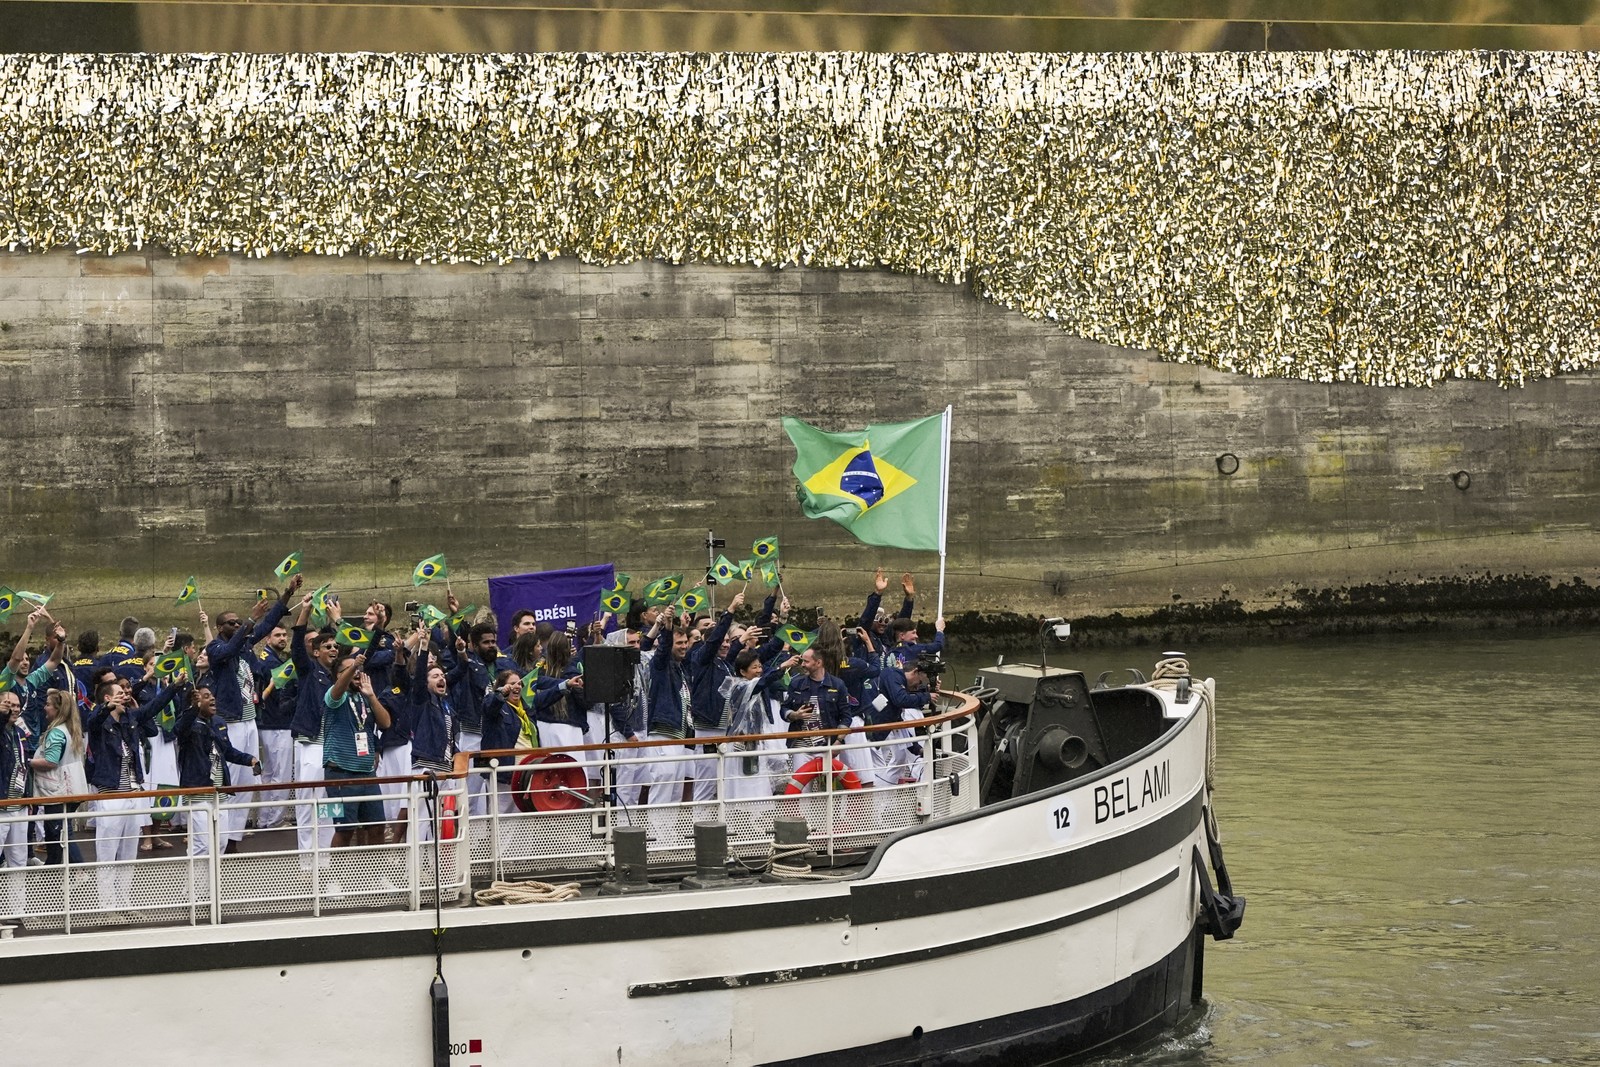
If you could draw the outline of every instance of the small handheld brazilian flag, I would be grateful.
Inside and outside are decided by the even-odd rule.
[[[463,607],[448,618],[448,627],[453,630],[458,629],[462,623],[473,615],[478,609],[477,605],[470,604]]]
[[[540,674],[538,667],[534,666],[529,669],[522,679],[521,697],[524,710],[531,711],[534,707],[534,701]]]
[[[418,614],[429,628],[439,625],[442,622],[446,621],[447,617],[443,611],[434,605],[426,603],[419,605]]]
[[[679,597],[677,604],[686,614],[693,614],[702,609],[709,602],[707,587],[703,585],[684,593]]]
[[[34,592],[27,590],[18,590],[14,593],[16,597],[31,602],[40,608],[46,607],[53,598],[53,595],[47,595]]]
[[[0,667],[0,694],[10,691],[15,685],[15,676],[11,668],[8,665],[4,667]]]
[[[752,558],[739,561],[737,568],[737,576],[742,580],[748,582],[752,580],[755,576],[757,568],[757,562]]]
[[[293,661],[287,661],[272,672],[271,677],[272,683],[275,689],[281,692],[297,679],[298,675]]]
[[[777,587],[780,583],[780,572],[777,562],[769,560],[760,564],[759,568],[762,579],[768,586]]]
[[[601,609],[605,612],[619,616],[626,614],[631,606],[632,599],[627,593],[620,590],[613,590],[601,595],[600,602]]]
[[[311,624],[318,629],[326,626],[330,618],[328,600],[328,596],[331,589],[331,583],[323,585],[311,593],[311,603],[312,611],[310,617]]]
[[[739,567],[724,555],[719,555],[711,569],[711,575],[720,585],[725,585],[739,577]]]
[[[779,543],[776,535],[756,540],[752,547],[753,557],[758,561],[776,560],[779,555]]]
[[[647,585],[643,594],[645,602],[650,605],[665,605],[673,603],[677,598],[683,578],[682,574],[675,574],[656,579]]]
[[[296,551],[289,554],[274,570],[274,574],[279,580],[283,580],[299,572],[302,566],[301,551]]]
[[[419,586],[443,578],[448,578],[448,569],[444,554],[439,554],[423,560],[415,566],[412,577],[414,587]]]
[[[187,579],[183,588],[176,598],[175,605],[180,606],[196,601],[198,597],[197,577],[191,574]]]
[[[796,653],[801,653],[810,648],[817,635],[816,631],[808,632],[801,630],[797,627],[787,625],[780,628],[779,633],[780,638]]]
[[[354,649],[360,648],[365,649],[372,641],[372,633],[355,624],[347,622],[341,622],[336,630],[335,639],[338,644]]]
[[[187,668],[188,662],[186,655],[180,652],[170,652],[162,655],[155,660],[153,667],[155,676],[159,679],[166,679]]]
[[[632,577],[630,574],[623,572],[616,572],[614,585],[612,587],[614,591],[622,591],[626,589]]]
[[[8,587],[0,586],[0,621],[4,621],[16,609],[16,593]]]

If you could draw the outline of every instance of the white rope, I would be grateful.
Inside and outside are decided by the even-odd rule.
[[[561,902],[577,898],[580,894],[580,884],[575,882],[554,884],[530,880],[526,881],[494,881],[490,886],[475,893],[475,900],[479,905],[502,904],[524,904],[554,902]]]
[[[1208,795],[1214,791],[1216,747],[1214,707],[1214,699],[1209,687],[1192,679],[1187,658],[1174,657],[1158,661],[1149,686],[1165,691],[1176,691],[1179,678],[1191,677],[1191,693],[1197,696],[1201,704],[1200,711],[1205,717],[1206,741],[1205,782]]]
[[[851,875],[815,872],[809,864],[787,862],[807,856],[812,851],[809,844],[779,847],[775,842],[771,848],[766,865],[767,872],[774,876],[795,880],[823,881],[840,880]]]

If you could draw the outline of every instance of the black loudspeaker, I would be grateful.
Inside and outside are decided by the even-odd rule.
[[[599,703],[613,703],[625,700],[633,688],[635,668],[640,661],[640,649],[625,646],[589,645],[584,649],[583,694],[587,701]]]

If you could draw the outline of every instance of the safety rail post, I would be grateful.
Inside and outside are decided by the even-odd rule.
[[[828,855],[831,861],[835,854],[835,829],[834,788],[834,736],[830,734],[824,738],[824,747],[822,772],[825,777],[824,806],[825,826],[825,835]]]
[[[917,814],[924,819],[931,818],[933,810],[933,784],[934,752],[933,735],[938,726],[923,731],[921,736],[924,742],[921,760],[921,769],[917,786]],[[912,733],[913,739],[919,737],[914,727]]]
[[[407,785],[407,818],[406,823],[407,877],[409,893],[409,911],[419,911],[421,907],[421,880],[418,808],[418,781],[414,779]]]
[[[498,774],[499,758],[492,758],[490,762],[489,789],[487,800],[488,816],[490,820],[491,866],[491,877],[493,881],[501,881],[503,868],[500,856],[500,808],[498,794]],[[458,819],[458,825],[465,826],[470,832],[470,825]]]
[[[609,858],[613,856],[613,847],[615,826],[618,815],[622,808],[617,782],[615,763],[617,756],[615,750],[608,748],[603,753],[601,788],[601,804],[605,812],[602,836],[604,857]]]
[[[312,801],[311,872],[312,915],[321,916],[321,885],[322,859],[320,841],[320,825],[324,806],[327,802],[327,793],[325,785],[322,789],[323,797],[320,802],[313,794]]]
[[[716,799],[717,820],[726,827],[729,821],[724,774],[723,770],[725,762],[722,755],[722,747],[720,743],[714,747],[716,754],[713,758],[716,770]]]
[[[464,885],[470,888],[471,874],[470,793],[469,779],[463,779],[456,784],[460,791],[456,799],[457,817],[456,821],[453,857],[456,881],[451,887],[459,889]],[[440,855],[445,854],[442,849]]]
[[[209,876],[210,888],[210,924],[221,925],[221,856],[224,847],[219,838],[221,818],[218,809],[220,794],[212,793],[208,799],[207,811],[210,822]]]
[[[72,931],[72,891],[75,872],[70,857],[70,836],[71,812],[62,804],[63,811],[59,818],[58,835],[58,846],[61,851],[61,867],[63,887],[63,932],[69,935]]]

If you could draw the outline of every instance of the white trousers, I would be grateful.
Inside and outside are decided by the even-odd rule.
[[[617,750],[614,764],[615,786],[620,802],[630,808],[638,806],[643,786],[650,783],[653,765],[645,759],[651,748],[628,748]]]
[[[188,816],[188,855],[196,857],[212,855],[213,845],[212,822],[212,810],[203,797],[191,796],[183,799],[193,804]],[[226,812],[216,811],[219,827],[226,816]]]
[[[470,812],[471,816],[482,816],[487,812],[488,772],[475,770],[469,773],[468,778]],[[483,747],[481,729],[477,732],[461,729],[457,746],[459,751],[470,752],[479,750]]]
[[[717,797],[719,770],[719,758],[714,755],[706,755],[697,748],[701,755],[687,764],[688,772],[693,781],[692,796],[697,805],[715,801]],[[706,736],[720,736],[720,731],[715,729],[697,729],[695,733]],[[712,817],[710,813],[697,806],[696,820]]]
[[[120,910],[132,908],[131,885],[133,874],[133,862],[136,858],[141,816],[134,810],[149,802],[107,794],[91,803],[94,822],[96,870],[100,907],[107,910]]]
[[[410,775],[412,771],[412,744],[408,743],[381,751],[377,758],[375,775],[380,778]],[[405,782],[383,783],[378,787],[384,797],[383,803],[386,820],[392,822],[398,820],[401,811],[407,810],[410,783]]]
[[[255,720],[227,723],[227,731],[229,742],[240,751],[259,758],[260,750],[259,732]],[[241,841],[252,809],[234,807],[223,810],[220,823],[222,841],[228,843]],[[233,786],[260,785],[261,779],[252,767],[234,765],[230,770],[230,781]],[[235,803],[247,803],[261,799],[257,793],[237,794],[231,798]]]
[[[295,812],[298,848],[303,853],[312,852],[314,844],[325,852],[331,845],[334,828],[331,818],[317,819],[317,804],[325,799],[323,757],[323,745],[319,742],[297,742],[295,746],[295,779],[297,783]],[[316,828],[313,839],[314,819]]]
[[[679,810],[675,806],[681,803],[683,779],[690,773],[690,763],[680,758],[692,749],[663,735],[652,733],[646,739],[659,743],[649,748],[637,750],[639,755],[650,760],[645,771],[650,789],[650,803],[649,826],[651,836],[662,842],[684,835],[678,826]]]
[[[10,823],[0,823],[0,857],[4,862],[4,870],[0,872],[0,880],[4,882],[3,893],[0,897],[0,918],[23,917],[26,913],[26,887],[28,854],[28,823],[25,819]],[[10,808],[5,813],[12,815],[25,814],[26,808]]]
[[[295,780],[294,740],[288,729],[259,729],[263,773],[260,780],[267,784],[286,784]],[[273,806],[257,809],[257,825],[263,829],[275,828],[286,824],[288,813],[285,805],[292,793],[287,787],[257,794],[257,799],[274,801]]]

